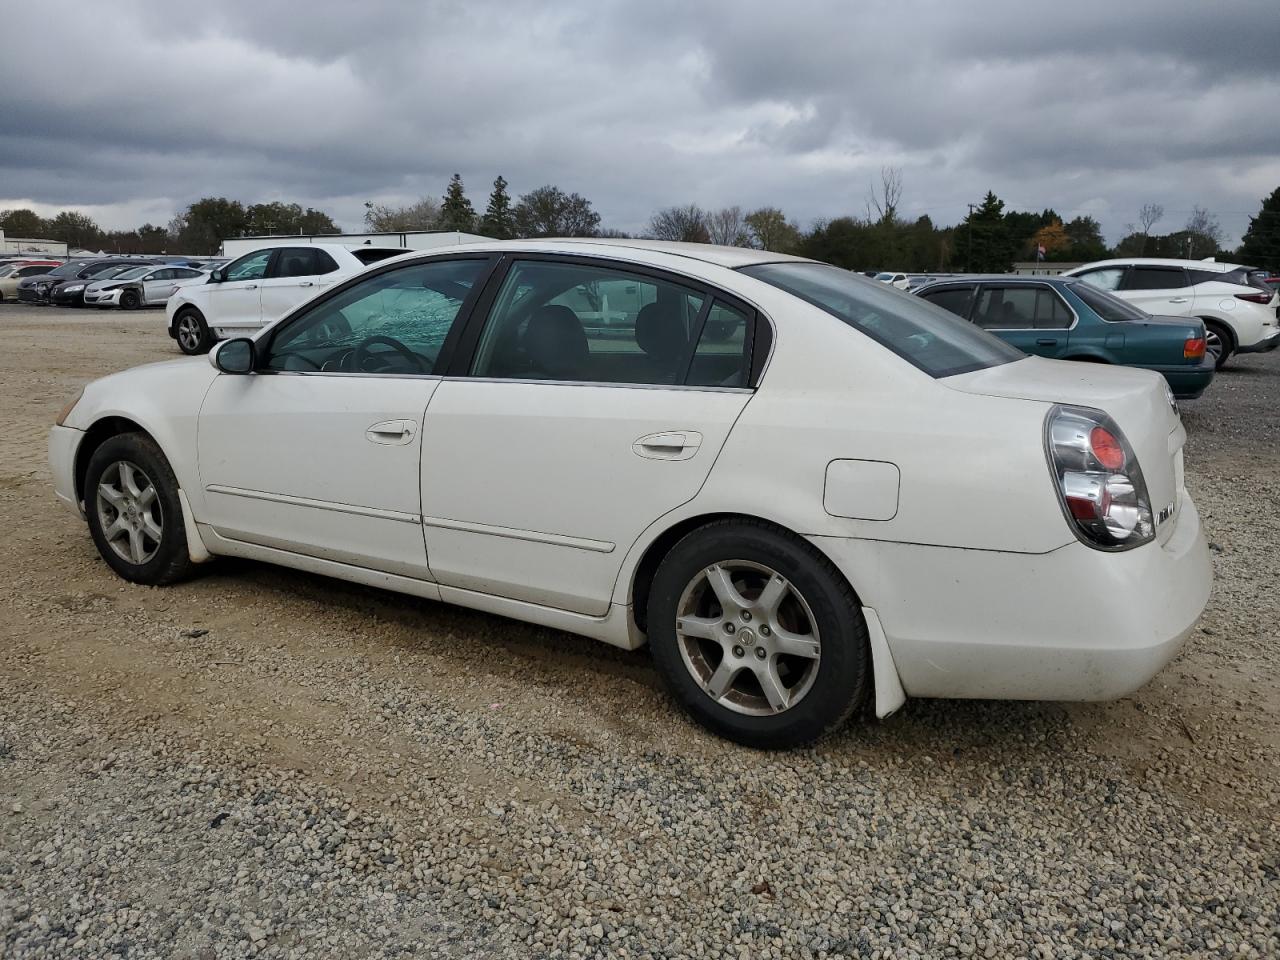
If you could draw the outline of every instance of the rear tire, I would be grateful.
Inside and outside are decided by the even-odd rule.
[[[198,310],[193,307],[187,307],[180,310],[174,320],[176,340],[181,351],[188,355],[196,355],[207,353],[212,345],[213,339],[205,320]]]
[[[1217,321],[1205,319],[1204,322],[1206,330],[1206,351],[1215,357],[1215,369],[1222,369],[1235,351],[1235,339],[1229,329],[1223,324]]]
[[[748,746],[770,750],[800,746],[838,728],[864,701],[870,688],[868,631],[855,593],[830,561],[801,539],[760,521],[723,520],[695,530],[678,542],[663,559],[652,582],[647,608],[647,628],[653,659],[670,692],[696,720],[717,734]]]
[[[166,457],[151,437],[137,432],[117,435],[105,441],[91,455],[85,476],[84,499],[90,532],[101,556],[123,579],[146,585],[165,585],[188,577],[193,566],[190,558],[178,482]]]

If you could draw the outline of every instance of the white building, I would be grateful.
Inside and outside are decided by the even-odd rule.
[[[4,231],[0,229],[0,254],[40,254],[60,256],[68,256],[68,243],[51,240],[24,238],[8,238],[4,236]]]
[[[334,243],[346,245],[365,245],[389,247],[402,247],[414,250],[421,250],[484,241],[490,239],[479,235],[454,231],[414,231],[355,234],[307,235],[281,235],[229,238],[223,240],[219,252],[221,256],[232,259],[263,248],[314,243]]]

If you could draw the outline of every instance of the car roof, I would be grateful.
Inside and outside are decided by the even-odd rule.
[[[687,242],[618,238],[541,238],[522,240],[491,240],[471,242],[452,246],[411,251],[415,254],[429,255],[444,252],[471,251],[475,252],[494,251],[552,252],[573,255],[615,255],[640,252],[646,252],[686,258],[731,269],[763,263],[791,262],[806,263],[817,262],[806,258],[750,248]]]
[[[1142,266],[1159,266],[1184,268],[1193,268],[1206,271],[1226,273],[1241,268],[1240,264],[1225,263],[1214,260],[1199,260],[1163,258],[1133,257],[1131,258],[1116,258],[1091,262],[1074,269],[1072,273],[1100,267],[1137,265]]]

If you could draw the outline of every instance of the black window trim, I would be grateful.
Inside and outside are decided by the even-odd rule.
[[[970,307],[970,317],[975,312],[978,298],[983,288],[1002,288],[1024,286],[1049,290],[1067,310],[1073,319],[1070,325],[1064,328],[1052,327],[1041,328],[1033,327],[1014,328],[1010,327],[993,328],[979,327],[990,333],[1007,332],[1040,332],[1048,330],[1067,332],[1074,330],[1079,324],[1079,314],[1052,284],[1041,280],[1020,280],[1014,279],[1009,281],[1001,280],[978,281],[974,297]]]
[[[772,324],[757,308],[733,294],[707,281],[658,267],[617,258],[538,251],[503,251],[498,265],[490,274],[484,291],[468,317],[465,329],[444,373],[445,377],[483,382],[528,383],[625,388],[707,391],[754,391],[759,385],[773,343]],[[681,384],[620,383],[601,381],[524,380],[520,378],[475,376],[470,371],[485,323],[508,274],[515,263],[531,261],[586,266],[614,270],[668,283],[703,294],[704,301],[699,318],[699,333],[713,301],[717,300],[743,313],[748,319],[747,341],[743,347],[749,358],[748,384],[740,387],[701,386]],[[691,358],[697,347],[696,339]]]
[[[255,355],[254,372],[265,375],[392,377],[403,378],[440,379],[451,364],[451,358],[463,330],[469,323],[474,310],[491,282],[499,257],[497,253],[489,251],[455,252],[406,261],[389,262],[366,269],[329,288],[314,298],[303,303],[255,336]],[[270,355],[272,344],[287,329],[355,285],[394,270],[409,269],[430,263],[466,260],[488,261],[488,267],[483,271],[456,315],[435,363],[440,371],[427,374],[371,373],[356,371],[286,371],[269,369],[265,365]]]
[[[972,315],[977,298],[978,282],[973,281],[965,282],[947,282],[932,284],[918,289],[914,292],[916,296],[925,301],[932,303],[928,295],[935,293],[963,289],[969,290],[970,296],[968,308],[965,315],[952,314],[968,322],[972,322]],[[938,304],[932,304],[943,309],[948,309]]]

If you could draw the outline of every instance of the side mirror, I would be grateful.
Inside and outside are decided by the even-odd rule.
[[[248,374],[253,372],[255,357],[255,344],[250,338],[237,338],[216,344],[209,355],[210,363],[220,372],[230,374]]]
[[[209,276],[208,282],[213,283],[222,283],[225,279],[225,272],[220,268],[212,271]]]

